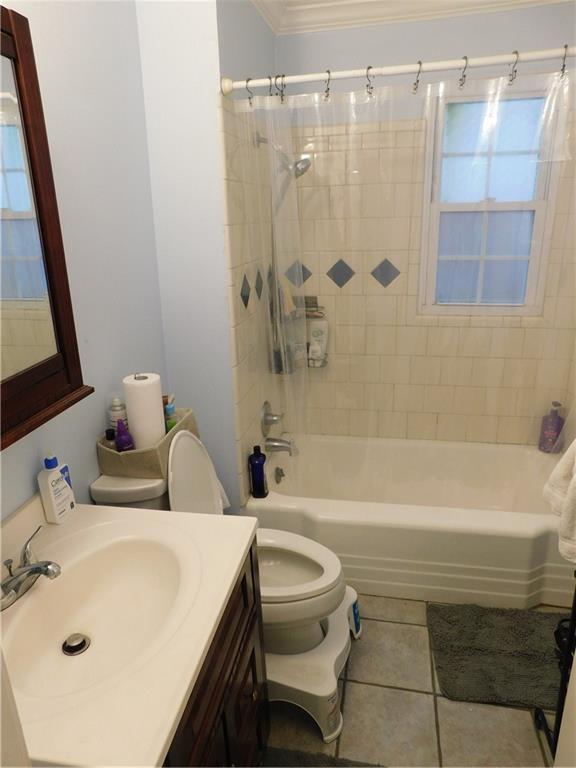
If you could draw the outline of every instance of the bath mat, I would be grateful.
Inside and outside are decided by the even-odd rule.
[[[287,768],[292,767],[315,768],[323,768],[326,766],[348,766],[352,767],[361,766],[365,768],[372,768],[371,764],[355,762],[320,753],[310,753],[299,751],[268,747],[266,751],[262,762],[262,766],[270,768]]]
[[[540,706],[544,709],[555,709],[560,677],[554,634],[558,622],[569,614],[538,612],[531,610],[488,608],[475,605],[451,605],[429,604],[427,609],[428,625],[440,689],[446,697],[456,700],[526,707]]]

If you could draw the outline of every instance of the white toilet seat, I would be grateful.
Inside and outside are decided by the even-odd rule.
[[[342,566],[337,556],[326,547],[308,538],[286,531],[262,528],[257,530],[257,540],[259,555],[260,584],[263,603],[283,603],[309,599],[326,593],[338,586],[342,578]],[[278,557],[276,563],[269,561],[268,552],[273,558]],[[279,583],[274,586],[269,584],[273,580]],[[276,578],[274,571],[281,571]],[[282,562],[285,557],[286,563],[285,567]],[[289,583],[281,585],[283,580]]]

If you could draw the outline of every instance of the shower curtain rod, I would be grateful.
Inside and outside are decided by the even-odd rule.
[[[466,60],[468,68],[512,64],[555,59],[559,59],[559,68],[565,61],[565,57],[576,57],[576,46],[568,47],[563,47],[508,54],[454,59],[422,63],[420,68],[420,62],[407,64],[381,67],[371,67],[364,69],[344,70],[331,72],[327,70],[323,72],[298,75],[283,75],[269,76],[257,79],[250,78],[235,81],[225,77],[221,79],[221,89],[223,94],[227,95],[234,91],[245,89],[248,83],[250,89],[257,87],[270,87],[281,78],[283,86],[293,84],[304,83],[325,82],[329,73],[329,81],[362,77],[366,77],[368,68],[370,77],[391,75],[412,74],[450,70],[462,69]]]

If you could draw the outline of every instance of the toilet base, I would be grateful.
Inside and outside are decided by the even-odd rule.
[[[266,653],[266,665],[269,697],[270,701],[279,700],[295,704],[305,710],[317,723],[321,731],[324,742],[328,743],[336,739],[342,730],[343,720],[340,708],[338,685],[338,679],[348,657],[351,647],[350,632],[356,638],[360,637],[361,629],[359,623],[354,621],[353,607],[357,600],[357,592],[347,585],[342,604],[322,622],[326,627],[326,634],[321,643],[310,651],[288,655],[284,654]]]

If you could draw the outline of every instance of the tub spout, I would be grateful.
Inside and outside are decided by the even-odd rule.
[[[266,438],[265,443],[265,452],[288,452],[291,457],[294,451],[294,446],[291,440],[287,440],[280,438]]]

